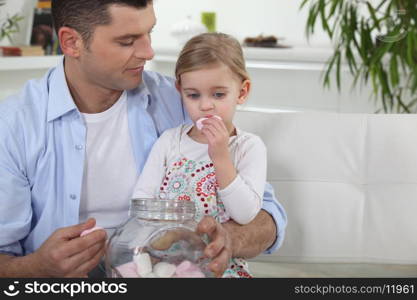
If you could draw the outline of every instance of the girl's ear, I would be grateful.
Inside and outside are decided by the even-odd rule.
[[[241,86],[237,104],[242,105],[240,104],[244,104],[249,94],[251,86],[251,82],[248,79],[244,81]]]
[[[179,81],[177,80],[176,79],[175,86],[176,88],[179,93],[181,94],[181,86]]]

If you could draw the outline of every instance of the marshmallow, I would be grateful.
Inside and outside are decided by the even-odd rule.
[[[208,117],[204,117],[199,119],[196,121],[196,127],[200,130],[202,129],[204,125],[201,123],[205,120],[209,119]],[[211,116],[220,120],[222,120],[221,117],[220,117],[216,115]]]
[[[149,273],[142,277],[147,278],[157,278],[156,274],[152,272]]]
[[[169,278],[173,276],[176,270],[176,266],[175,265],[164,262],[160,262],[155,265],[153,271],[156,276],[162,278]]]
[[[85,230],[80,234],[80,238],[81,237],[90,233],[97,230],[101,230],[104,228],[97,226],[94,227],[90,229]]]
[[[139,254],[133,256],[133,260],[136,265],[137,272],[141,277],[145,277],[148,274],[152,272],[152,266],[151,259],[148,253],[137,253]]]
[[[180,278],[205,278],[205,276],[201,271],[198,266],[194,264],[189,261],[185,260],[177,266],[175,273],[175,277]]]
[[[117,270],[123,278],[137,278],[138,276],[136,264],[132,261],[130,262],[116,267]]]

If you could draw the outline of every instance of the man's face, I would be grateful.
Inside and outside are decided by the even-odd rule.
[[[84,49],[80,57],[80,67],[85,77],[84,79],[91,84],[99,86],[106,89],[117,90],[129,90],[135,88],[141,83],[144,66],[147,60],[151,60],[154,54],[151,44],[151,39],[150,34],[156,22],[153,6],[150,4],[145,8],[139,9],[127,6],[111,5],[108,9],[112,20],[111,24],[97,26],[94,31],[89,47]]]

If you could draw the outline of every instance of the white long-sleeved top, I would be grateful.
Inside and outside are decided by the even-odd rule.
[[[191,200],[195,202],[197,211],[197,222],[204,215],[211,215],[218,218],[219,222],[224,222],[231,218],[239,224],[247,224],[255,217],[261,208],[266,178],[266,167],[267,163],[266,148],[261,139],[256,135],[236,129],[238,135],[230,137],[229,144],[229,150],[238,175],[226,188],[219,190],[215,178],[215,170],[208,154],[208,145],[199,143],[187,135],[193,125],[184,125],[179,127],[167,130],[162,134],[153,147],[147,161],[134,189],[133,198],[145,198],[156,197],[172,199]]]

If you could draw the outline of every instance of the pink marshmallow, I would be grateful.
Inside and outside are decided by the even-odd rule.
[[[196,271],[194,272],[187,272],[179,274],[174,275],[173,277],[178,278],[205,278],[205,275],[200,271]]]
[[[138,278],[139,276],[137,272],[137,270],[135,262],[132,261],[130,262],[116,267],[117,271],[124,277],[122,278]]]
[[[209,119],[208,117],[204,117],[199,119],[196,121],[196,127],[200,130],[202,129],[204,125],[203,124],[202,122],[205,120]],[[220,116],[215,115],[211,116],[220,120],[222,120]]]
[[[201,271],[198,266],[186,260],[179,264],[176,269],[174,278],[175,277],[180,278],[204,278],[205,276]]]
[[[96,230],[101,230],[104,228],[97,226],[94,227],[90,229],[85,230],[80,234],[80,238],[81,237],[90,233]]]

